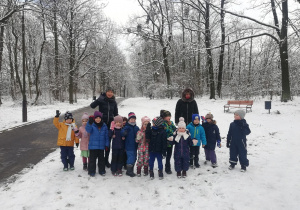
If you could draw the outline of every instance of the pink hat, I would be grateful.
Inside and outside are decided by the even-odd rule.
[[[81,120],[87,119],[88,121],[89,117],[89,116],[87,112],[83,112],[85,113],[83,114]]]
[[[145,116],[141,118],[142,125],[143,124],[145,124],[143,123],[147,121],[150,122],[151,121],[149,117]]]

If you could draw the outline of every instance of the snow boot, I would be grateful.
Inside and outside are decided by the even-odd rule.
[[[241,171],[242,172],[246,172],[246,166],[242,165],[241,168],[240,172]]]
[[[83,163],[83,170],[87,171],[88,167],[87,168],[87,163]]]
[[[234,166],[236,165],[232,164],[227,168],[230,170],[234,169],[236,167]]]
[[[134,165],[130,164],[127,164],[127,168],[126,175],[131,177],[135,177],[137,175],[133,172],[134,168],[133,170]]]
[[[119,177],[123,175],[122,172],[122,170],[118,170],[117,172]]]
[[[193,158],[190,158],[190,168],[193,168]]]
[[[154,179],[154,175],[153,170],[151,170],[149,171],[150,175],[150,179],[153,180]]]
[[[144,166],[144,174],[142,175],[147,176],[148,176],[148,166]]]
[[[199,158],[197,157],[195,157],[194,160],[194,164],[196,168],[200,168],[199,162]]]
[[[163,170],[158,170],[159,179],[162,180],[163,178]]]
[[[138,166],[137,169],[137,176],[140,177],[141,175],[141,166]]]
[[[171,165],[167,165],[166,163],[165,168],[165,172],[168,174],[172,174],[171,167]]]
[[[186,178],[187,174],[186,171],[183,171],[182,174],[182,178]]]
[[[181,171],[178,171],[177,174],[177,178],[181,178]]]
[[[214,168],[218,167],[218,164],[216,163],[212,163],[212,167]]]

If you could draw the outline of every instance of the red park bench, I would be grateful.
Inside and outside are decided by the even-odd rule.
[[[249,109],[252,113],[252,110],[253,100],[229,100],[224,106],[224,112],[228,112],[230,107],[235,108],[246,108],[246,114],[248,110]]]

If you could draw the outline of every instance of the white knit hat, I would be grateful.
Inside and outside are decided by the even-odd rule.
[[[179,118],[178,128],[186,128],[186,123],[184,122],[184,118],[182,117]]]

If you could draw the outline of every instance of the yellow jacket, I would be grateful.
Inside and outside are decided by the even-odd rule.
[[[71,141],[66,141],[66,137],[68,129],[68,125],[65,125],[65,121],[61,122],[59,122],[59,118],[54,116],[53,123],[58,130],[58,136],[57,145],[60,146],[74,146],[74,140],[77,143],[79,143],[79,140],[75,135],[74,131],[72,129],[71,137]],[[73,122],[75,122],[74,120]]]

